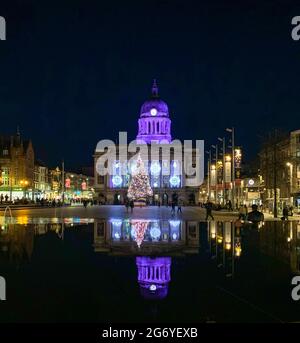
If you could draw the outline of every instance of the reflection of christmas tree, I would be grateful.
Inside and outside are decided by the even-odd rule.
[[[144,239],[145,233],[146,232],[149,221],[133,220],[132,219],[131,223],[134,230],[133,235],[135,238],[139,249]]]
[[[145,169],[144,164],[139,154],[138,156],[134,170],[132,170],[132,177],[128,190],[128,198],[132,200],[140,200],[145,201],[148,196],[154,195],[149,182],[149,178],[148,174]]]

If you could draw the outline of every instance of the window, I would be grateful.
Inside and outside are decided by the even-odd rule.
[[[7,186],[9,186],[10,182],[9,184],[9,168],[7,167],[3,167],[2,170],[2,185]]]
[[[8,154],[8,149],[4,149],[3,152],[3,156],[7,156]]]

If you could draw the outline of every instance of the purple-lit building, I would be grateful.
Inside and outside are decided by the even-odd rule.
[[[93,246],[95,252],[117,257],[130,256],[134,256],[137,268],[136,273],[141,295],[146,299],[155,300],[159,300],[167,297],[171,280],[171,263],[172,257],[180,258],[193,254],[199,254],[200,240],[199,231],[199,223],[195,221],[181,221],[176,219],[164,220],[134,219],[129,219],[112,218],[108,220],[100,219],[94,219],[94,242]]]
[[[152,94],[149,100],[145,101],[141,108],[140,113],[140,118],[138,121],[138,134],[136,139],[138,143],[142,141],[146,142],[148,145],[152,142],[159,143],[171,143],[172,140],[171,135],[171,121],[169,117],[169,111],[168,106],[159,96],[156,81],[154,81],[152,88]]]
[[[189,185],[188,177],[184,172],[184,151],[182,147],[182,159],[175,158],[174,150],[171,149],[172,145],[171,122],[168,104],[160,98],[158,87],[154,79],[150,97],[142,104],[138,121],[138,132],[136,138],[137,144],[146,143],[148,148],[148,161],[144,161],[146,165],[149,175],[151,187],[153,191],[153,196],[149,202],[153,204],[159,202],[163,205],[169,203],[173,200],[178,201],[184,204],[194,204],[198,202],[199,187],[193,187]],[[120,156],[122,149],[120,144],[116,148],[118,157],[112,166],[112,174],[103,176],[97,173],[97,161],[105,152],[100,153],[96,150],[94,156],[95,190],[98,200],[110,204],[122,204],[127,196],[127,192],[131,176],[132,165],[126,165],[127,174],[121,173],[124,169],[124,165],[122,165]],[[155,160],[151,159],[150,148],[151,143],[167,146],[170,148],[170,160],[164,160],[162,153]],[[123,160],[129,160],[136,153],[128,154]],[[193,158],[193,165],[195,157],[194,148],[189,151]],[[167,169],[169,174],[166,174]]]
[[[135,258],[138,272],[138,282],[140,286],[140,291],[142,296],[147,299],[156,300],[165,298],[167,296],[169,283],[171,280],[171,257],[159,257],[139,256]]]

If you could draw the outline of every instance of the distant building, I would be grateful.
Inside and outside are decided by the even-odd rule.
[[[34,198],[44,198],[51,188],[50,189],[49,178],[49,173],[48,168],[43,162],[39,160],[35,162],[34,171],[34,194],[35,194]]]
[[[16,200],[17,198],[21,199],[25,197],[31,199],[33,198],[34,194],[34,150],[30,140],[23,140],[19,131],[14,136],[0,136],[0,161],[1,177],[0,194],[7,197],[9,201]]]
[[[48,172],[48,179],[50,186],[50,190],[47,195],[47,198],[52,199],[53,199],[57,198],[61,196],[62,188],[62,172],[60,168],[58,167],[54,168],[50,168]]]
[[[276,188],[277,206],[280,212],[285,205],[300,207],[300,130],[296,130],[285,136],[280,137],[276,140],[271,141],[263,146],[259,154],[260,160],[260,168],[262,179],[262,197],[264,205],[272,212],[274,207],[275,191]]]

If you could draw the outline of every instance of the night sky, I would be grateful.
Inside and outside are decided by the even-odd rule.
[[[218,136],[223,136],[225,127],[232,126],[236,127],[236,143],[243,146],[246,160],[255,157],[259,146],[259,138],[273,127],[291,130],[300,129],[300,99],[299,92],[300,70],[300,41],[293,41],[291,37],[291,18],[300,14],[300,3],[296,1],[199,1],[195,2],[171,0],[157,1],[81,1],[47,0],[28,1],[0,0],[0,15],[5,17],[7,22],[7,41],[0,41],[0,98],[1,134],[12,134],[18,125],[24,137],[32,139],[37,156],[51,166],[57,165],[64,157],[67,169],[85,165],[92,165],[92,155],[97,142],[101,139],[116,139],[119,131],[127,131],[132,140],[137,135],[137,123],[141,104],[149,97],[153,78],[157,78],[161,97],[169,104],[173,137],[181,139],[204,139],[207,145],[215,143]]]

